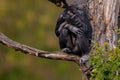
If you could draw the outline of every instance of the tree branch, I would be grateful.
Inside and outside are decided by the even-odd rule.
[[[85,65],[79,63],[79,61],[80,57],[72,54],[68,54],[63,52],[51,52],[40,50],[30,47],[26,45],[21,44],[12,40],[6,36],[2,33],[0,33],[0,43],[4,44],[4,45],[12,48],[17,51],[20,51],[26,54],[29,54],[35,56],[49,59],[60,60],[71,61],[77,63],[80,67],[81,71],[85,74],[86,78],[87,76],[86,80],[89,80],[87,78],[90,76],[87,74],[90,74],[91,68],[90,67],[86,67]]]
[[[75,55],[72,55],[61,52],[49,52],[41,50],[36,49],[25,45],[21,44],[10,39],[2,33],[0,33],[0,43],[1,43],[16,50],[16,51],[20,51],[26,54],[34,55],[35,56],[49,59],[61,60],[72,61],[78,63],[80,57]]]

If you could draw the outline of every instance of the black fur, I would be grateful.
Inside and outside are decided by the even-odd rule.
[[[90,50],[91,44],[92,33],[92,29],[89,21],[87,13],[85,9],[86,8],[82,8],[80,9],[73,6],[67,6],[69,7],[65,7],[67,8],[63,11],[58,19],[56,26],[55,31],[56,34],[59,39],[59,42],[61,50],[67,53],[71,53],[81,56],[85,54],[88,54]]]

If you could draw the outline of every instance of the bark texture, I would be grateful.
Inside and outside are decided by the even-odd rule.
[[[93,28],[93,39],[94,41],[99,43],[99,45],[103,45],[105,43],[103,42],[108,42],[111,49],[114,48],[117,43],[117,34],[116,29],[118,28],[117,24],[118,26],[118,19],[119,7],[120,3],[119,5],[119,0],[93,0],[89,1],[89,13],[92,20],[91,19],[91,23]]]

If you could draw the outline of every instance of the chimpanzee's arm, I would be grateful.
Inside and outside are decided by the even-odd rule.
[[[61,31],[63,28],[65,24],[65,19],[62,19],[64,18],[60,16],[57,21],[57,23],[55,29],[55,33],[58,37],[59,36]]]
[[[67,21],[66,24],[64,27],[66,28],[76,35],[80,34],[84,32],[81,28],[77,28],[77,27],[70,24],[67,24]]]

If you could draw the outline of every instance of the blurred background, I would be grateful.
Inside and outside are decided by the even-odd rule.
[[[61,9],[57,7],[53,4],[46,0],[0,0],[0,31],[12,39],[18,42],[40,49],[48,51],[58,51],[59,49],[58,39],[57,38],[54,32],[55,27],[57,19],[62,9]],[[28,55],[26,55],[20,52],[17,52],[12,49],[0,44],[0,80],[81,80],[81,73],[78,66],[75,63],[64,61],[50,60],[36,57]]]

